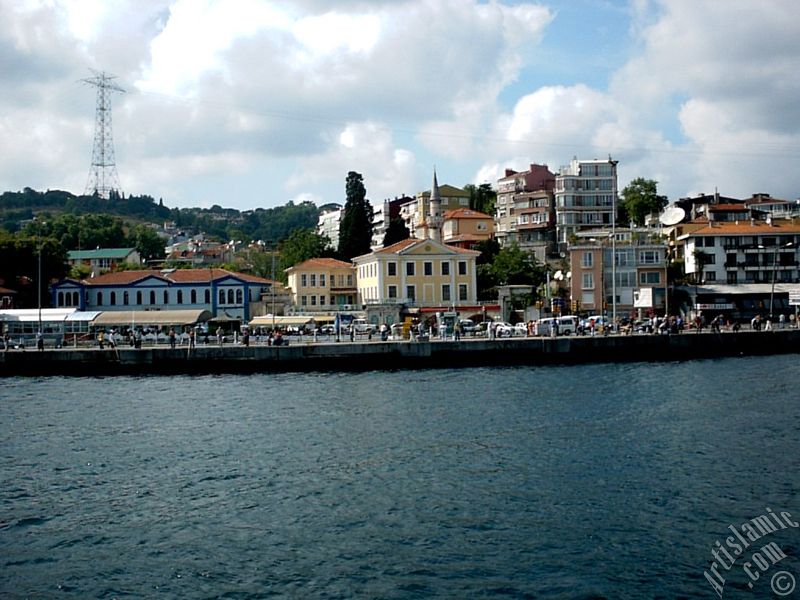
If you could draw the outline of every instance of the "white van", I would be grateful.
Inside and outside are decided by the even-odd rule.
[[[554,322],[558,322],[558,336],[575,334],[579,321],[577,317],[569,315],[571,316],[566,316],[551,318],[540,319],[537,324],[537,331],[538,335],[548,336],[552,336],[552,327]]]

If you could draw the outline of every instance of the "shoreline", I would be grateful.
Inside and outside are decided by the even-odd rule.
[[[394,341],[291,343],[286,346],[201,345],[195,348],[159,346],[141,348],[119,347],[115,349],[79,348],[9,350],[0,354],[0,377],[31,376],[85,376],[259,373],[306,371],[356,371],[443,368],[467,368],[485,366],[560,365],[624,362],[666,362],[713,358],[794,353],[800,352],[800,329],[761,332],[683,333],[675,335],[629,335],[507,338],[491,340],[480,338],[422,342]]]

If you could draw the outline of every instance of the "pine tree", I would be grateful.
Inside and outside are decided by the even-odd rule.
[[[346,201],[339,229],[339,253],[342,260],[349,261],[354,257],[369,253],[371,249],[373,210],[371,205],[366,198],[366,191],[361,174],[351,171],[348,175],[346,181]]]
[[[393,244],[406,239],[410,238],[410,232],[403,221],[400,217],[396,217],[391,219],[384,237],[383,247],[387,247]]]

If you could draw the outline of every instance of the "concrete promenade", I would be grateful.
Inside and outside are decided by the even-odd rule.
[[[201,345],[195,348],[161,346],[138,349],[119,347],[115,349],[79,348],[12,350],[0,353],[0,376],[97,376],[163,374],[196,374],[319,371],[353,371],[490,366],[565,364],[644,361],[659,362],[730,356],[764,355],[800,352],[800,330],[793,329],[762,332],[683,333],[676,335],[623,335],[546,338],[525,337],[490,340],[482,338],[465,338],[459,341],[374,341],[298,343],[293,339],[288,346]]]

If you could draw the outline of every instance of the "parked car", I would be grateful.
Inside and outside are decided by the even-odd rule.
[[[514,325],[514,335],[519,336],[523,336],[521,337],[527,336],[528,332],[528,328],[526,323],[521,322]]]
[[[351,325],[353,329],[356,334],[371,334],[375,332],[375,325],[367,322],[366,319],[358,318],[353,320]]]
[[[565,316],[559,317],[541,319],[538,323],[537,329],[539,335],[548,336],[552,335],[552,327],[554,322],[557,322],[558,328],[558,335],[571,335],[578,331],[579,321],[577,317],[573,316]]]
[[[459,322],[462,333],[466,334],[470,334],[476,332],[477,328],[476,324],[470,319],[461,319]]]
[[[515,331],[514,326],[506,322],[496,322],[493,324],[496,337],[512,337]]]

